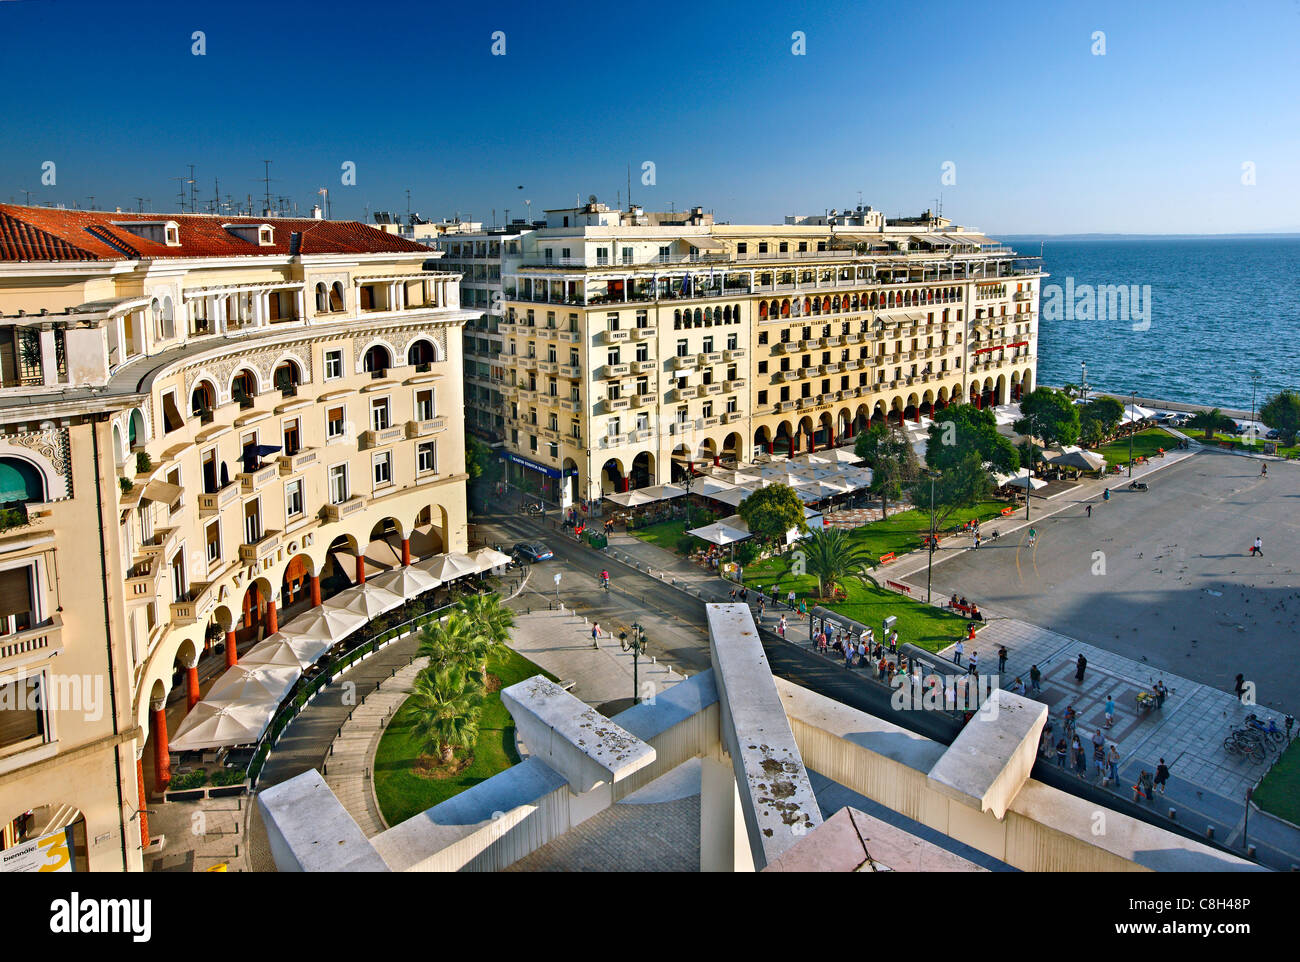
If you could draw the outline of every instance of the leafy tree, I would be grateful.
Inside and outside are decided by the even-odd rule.
[[[466,470],[469,481],[474,481],[485,474],[493,461],[491,447],[471,434],[465,434],[465,443]]]
[[[808,529],[804,517],[804,507],[795,490],[787,484],[776,483],[756,490],[739,503],[738,512],[755,538],[764,541],[783,539],[788,531],[793,528],[805,533]]]
[[[997,431],[996,420],[992,411],[967,404],[950,406],[937,413],[930,427],[926,453],[927,466],[938,471],[948,471],[963,460],[968,453],[975,452],[981,462],[990,462],[994,470],[1005,473],[1017,470],[1020,465],[1018,453],[1011,440]]]
[[[463,666],[452,664],[437,668],[426,668],[417,675],[408,702],[411,706],[411,732],[430,753],[437,752],[444,764],[452,763],[456,748],[472,751],[478,740],[480,716],[484,699],[481,687],[473,682]]]
[[[958,509],[972,506],[989,497],[993,489],[992,479],[979,454],[969,450],[964,456],[934,478],[933,489],[930,476],[922,475],[909,488],[910,499],[917,508],[927,512],[931,511],[933,495],[934,527],[941,528],[948,518]]]
[[[873,465],[879,449],[882,444],[888,441],[891,434],[891,428],[885,423],[869,424],[857,437],[855,441],[855,455]]]
[[[1300,430],[1300,394],[1290,389],[1285,389],[1268,398],[1260,409],[1260,419],[1265,425],[1278,431],[1284,443],[1289,446],[1294,445]]]
[[[1078,409],[1065,393],[1049,388],[1037,388],[1021,400],[1020,406],[1023,417],[1015,422],[1014,429],[1020,434],[1038,438],[1048,445],[1061,445],[1072,444],[1079,439],[1080,421]]]
[[[1188,428],[1203,430],[1205,440],[1213,440],[1215,433],[1219,431],[1231,431],[1235,426],[1233,419],[1222,413],[1220,409],[1216,407],[1208,411],[1199,411],[1188,420],[1187,424]]]
[[[799,548],[804,557],[805,572],[816,577],[818,584],[818,597],[823,598],[833,594],[836,587],[843,587],[850,577],[864,582],[871,568],[870,554],[865,544],[851,539],[848,532],[840,528],[823,528],[801,542]]]
[[[887,517],[888,503],[900,501],[905,490],[920,475],[920,467],[914,451],[905,434],[898,430],[891,430],[888,437],[878,445],[872,468],[872,483],[868,489],[882,499],[882,519]]]
[[[1125,407],[1122,402],[1115,398],[1109,397],[1101,397],[1093,400],[1084,405],[1080,413],[1081,423],[1091,421],[1095,423],[1100,429],[1102,437],[1111,434],[1120,423],[1125,414]]]

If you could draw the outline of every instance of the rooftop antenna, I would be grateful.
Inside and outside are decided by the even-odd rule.
[[[325,216],[326,221],[330,219],[330,215],[329,192],[327,188],[322,188],[317,191],[318,195],[323,195],[324,200]]]
[[[31,191],[24,188],[23,192],[25,195],[25,205],[30,206],[30,197]]]
[[[214,184],[213,213],[215,214],[220,212],[220,199],[219,180],[214,177]]]
[[[406,211],[408,222],[410,217],[411,210],[410,199],[410,189],[409,187],[405,189],[406,197]]]
[[[269,174],[270,166],[273,161],[264,159],[265,170],[263,179],[265,191],[265,209],[271,209],[269,186],[272,181]],[[250,198],[250,215],[252,211],[251,206],[251,195]]]
[[[631,209],[633,205],[632,200],[631,175],[630,174],[630,163],[627,164],[627,179],[628,201],[628,208]]]
[[[94,210],[95,208],[94,203],[95,199],[94,195],[89,195],[88,200],[88,210]]]
[[[190,205],[191,213],[197,213],[197,182],[195,178],[195,164],[188,164],[189,170],[189,179],[191,195]]]
[[[143,213],[143,209],[145,204],[151,202],[149,198],[144,198],[137,196],[136,200],[137,200],[138,213]]]
[[[493,225],[494,230],[497,226],[496,217],[496,208],[492,209]]]
[[[184,177],[172,177],[172,179],[179,181],[180,185],[178,193],[179,204],[181,213],[185,213],[185,202],[186,184],[190,182]]]
[[[525,199],[526,211],[527,211],[526,215],[528,223],[531,224],[531,200]]]

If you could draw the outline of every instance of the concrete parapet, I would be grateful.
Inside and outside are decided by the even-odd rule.
[[[279,871],[339,872],[344,871],[389,871],[388,866],[317,771],[309,770],[289,780],[258,792],[257,802],[262,813],[273,858]]]

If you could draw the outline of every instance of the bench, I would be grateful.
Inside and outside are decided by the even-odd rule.
[[[1009,516],[1014,513],[1016,509],[1012,506],[1008,506],[1001,510],[1000,514],[1004,517]]]
[[[969,617],[971,611],[970,607],[966,605],[957,604],[955,605],[949,605],[953,610],[961,612],[965,616]]]
[[[891,551],[880,556],[879,561],[882,564],[886,564],[896,560],[896,553]]]
[[[902,593],[910,595],[912,590],[910,586],[894,581],[887,581],[886,583],[888,587],[892,588]]]

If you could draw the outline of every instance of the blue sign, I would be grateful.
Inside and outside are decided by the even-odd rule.
[[[563,476],[559,469],[540,464],[509,451],[502,451],[501,456],[505,459],[529,469],[557,479]],[[569,474],[577,473],[570,469]]]

